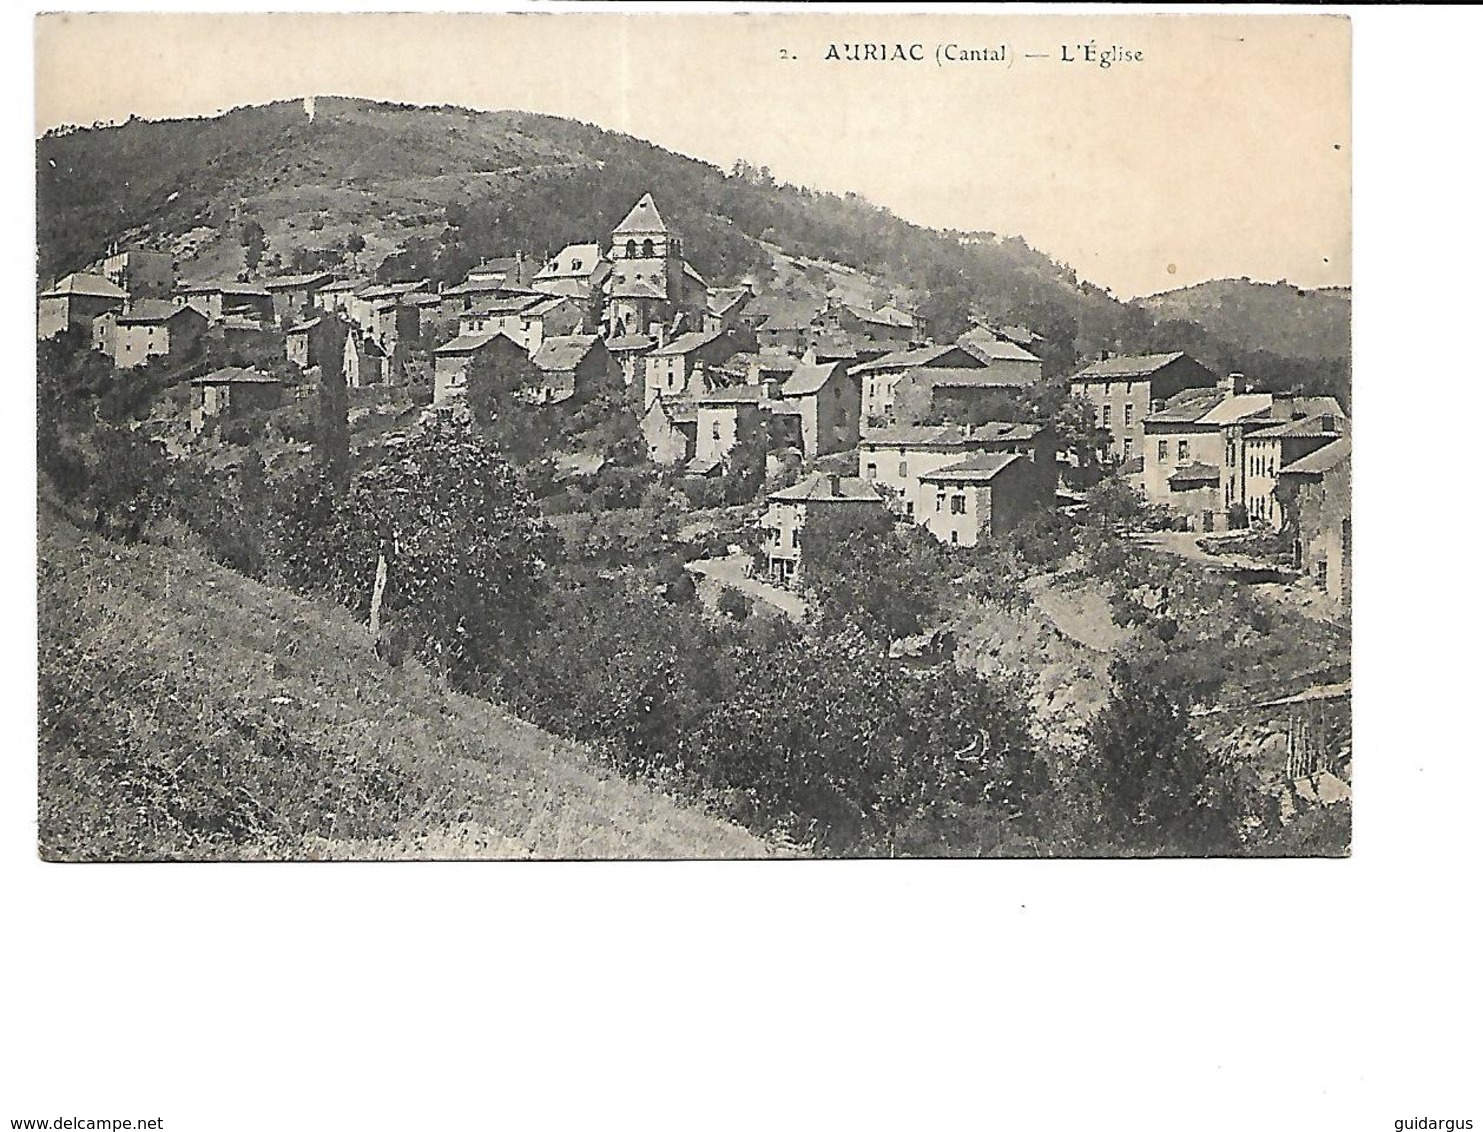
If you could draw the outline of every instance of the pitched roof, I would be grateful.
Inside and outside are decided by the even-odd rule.
[[[548,279],[564,277],[586,277],[592,275],[603,261],[601,249],[597,243],[568,245],[553,257],[536,275],[536,279]]]
[[[767,317],[758,327],[759,332],[787,332],[811,329],[816,314],[799,309],[779,311]]]
[[[1032,374],[1026,373],[1006,375],[1002,372],[985,367],[948,367],[918,366],[904,372],[902,378],[924,380],[935,386],[996,388],[1020,388],[1030,383]]]
[[[1219,469],[1211,465],[1202,463],[1194,463],[1178,469],[1168,477],[1168,481],[1171,486],[1176,484],[1185,483],[1191,484],[1219,482],[1220,476]]]
[[[127,292],[102,276],[79,272],[67,275],[58,280],[53,288],[43,293],[43,297],[82,296],[115,299],[127,299]]]
[[[308,287],[317,289],[318,285],[332,281],[332,275],[327,272],[318,272],[279,276],[266,280],[263,285],[268,291],[297,289]]]
[[[1270,413],[1273,399],[1271,393],[1243,393],[1221,399],[1200,419],[1199,423],[1219,425],[1235,423],[1254,416]]]
[[[676,356],[690,353],[711,343],[724,336],[725,332],[722,328],[709,332],[690,332],[682,335],[656,350],[654,356]]]
[[[798,366],[780,387],[780,395],[785,396],[802,396],[816,393],[840,370],[839,363],[807,364]]]
[[[606,281],[605,288],[612,296],[620,298],[647,298],[664,299],[668,293],[667,265],[663,259],[620,259],[614,266]]]
[[[768,399],[768,388],[760,383],[756,385],[726,386],[715,389],[697,399],[697,404],[704,406],[751,403],[756,404]]]
[[[1220,393],[1210,388],[1194,388],[1181,391],[1169,399],[1164,409],[1150,414],[1145,419],[1145,424],[1188,424],[1199,420],[1222,399]]]
[[[647,351],[655,346],[655,340],[648,335],[635,333],[607,339],[606,345],[610,353]]]
[[[646,191],[625,217],[613,230],[615,236],[621,233],[667,233],[668,229],[658,211],[651,194]]]
[[[1324,474],[1350,458],[1352,451],[1352,441],[1348,438],[1340,438],[1326,445],[1280,470],[1278,475],[1293,474]]]
[[[1070,377],[1070,382],[1089,381],[1123,380],[1149,376],[1187,355],[1183,352],[1126,356],[1117,356],[1092,362]]]
[[[1337,437],[1341,435],[1337,427],[1337,417],[1332,414],[1324,414],[1317,416],[1305,416],[1259,429],[1249,434],[1247,439],[1315,438],[1325,436]],[[1324,416],[1329,416],[1329,427],[1324,427]]]
[[[950,466],[935,470],[920,477],[923,482],[981,483],[989,482],[1016,461],[1024,459],[1022,455],[1011,453],[979,453]]]
[[[199,312],[185,305],[177,305],[167,300],[159,299],[143,299],[133,302],[129,308],[117,315],[118,325],[140,324],[159,324],[164,323],[188,311],[195,317],[202,318]]]
[[[1020,345],[995,335],[987,331],[968,331],[957,340],[957,345],[981,361],[998,360],[1027,361],[1036,362],[1041,361],[1038,357]]]
[[[323,316],[314,316],[316,317],[301,321],[290,326],[286,329],[285,334],[305,333],[319,325]]]
[[[898,328],[911,329],[914,325],[914,321],[911,316],[892,306],[887,305],[880,308],[863,320]]]
[[[851,372],[866,373],[888,370],[903,370],[926,365],[945,356],[952,351],[962,348],[954,343],[949,345],[920,347],[888,353],[872,361],[860,364]]]
[[[1347,415],[1335,397],[1329,396],[1316,396],[1314,397],[1295,397],[1293,403],[1294,410],[1309,417],[1325,415],[1330,415],[1344,419]]]
[[[238,384],[279,384],[278,379],[253,369],[238,367],[226,367],[192,379],[192,385]]]
[[[764,373],[792,373],[803,364],[799,358],[783,350],[775,348],[763,348],[755,356],[758,371]]]
[[[270,293],[265,289],[246,283],[228,281],[226,282],[212,282],[184,283],[179,286],[179,291],[184,294],[204,294],[219,293],[226,295],[251,296],[261,298],[271,298]]]
[[[961,447],[1004,442],[1027,442],[1036,438],[1042,431],[1041,426],[1017,422],[987,422],[979,426],[969,427],[954,425],[929,426],[925,425],[900,425],[868,430],[861,435],[861,447]]]
[[[826,472],[814,472],[793,486],[771,493],[767,499],[785,502],[838,502],[861,501],[881,503],[881,498],[867,482],[855,477],[832,477]]]
[[[453,355],[472,353],[487,346],[496,339],[502,338],[523,352],[523,348],[513,339],[499,331],[478,334],[460,335],[432,351],[436,354]]]
[[[547,337],[530,359],[537,368],[547,372],[574,370],[602,340],[599,334],[575,334]]]
[[[540,304],[550,301],[550,297],[539,293],[525,293],[517,295],[510,295],[492,300],[463,313],[462,318],[484,316],[496,316],[523,312]]]
[[[329,292],[352,291],[356,290],[365,284],[353,280],[343,279],[341,280],[335,280],[319,288],[320,292]]]
[[[719,316],[729,311],[744,299],[750,297],[751,291],[745,287],[717,289],[711,291],[707,296],[707,309],[709,313]]]

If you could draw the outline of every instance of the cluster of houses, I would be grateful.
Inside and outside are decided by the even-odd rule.
[[[1049,428],[994,418],[1043,375],[1037,335],[1022,327],[978,326],[951,343],[932,343],[908,303],[853,285],[760,294],[753,285],[713,289],[685,258],[683,241],[646,192],[603,242],[571,244],[543,263],[518,255],[481,263],[456,285],[357,283],[322,271],[244,282],[180,282],[168,254],[136,249],[114,252],[95,271],[70,274],[39,296],[38,333],[44,338],[77,327],[121,369],[189,356],[206,331],[247,337],[272,324],[284,330],[288,361],[306,371],[320,365],[328,337],[318,331],[332,314],[348,322],[341,363],[350,387],[405,383],[415,347],[429,345],[434,409],[466,402],[471,378],[496,380],[538,406],[579,403],[601,392],[626,391],[653,463],[691,477],[722,476],[741,445],[754,453],[793,450],[805,464],[832,456],[829,467],[767,497],[768,567],[771,580],[789,585],[800,570],[800,534],[809,513],[864,514],[885,508],[950,545],[971,546],[1056,503],[1059,454]],[[1091,405],[1108,457],[1148,500],[1183,515],[1191,529],[1215,531],[1243,523],[1277,530],[1288,520],[1298,526],[1300,563],[1329,593],[1347,600],[1349,588],[1348,421],[1335,399],[1251,391],[1238,373],[1222,379],[1186,354],[1099,358],[1072,376],[1070,391]],[[193,377],[192,427],[199,431],[212,416],[277,403],[278,381],[253,369],[231,367]]]

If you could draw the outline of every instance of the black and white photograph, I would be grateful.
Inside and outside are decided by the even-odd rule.
[[[758,52],[769,89],[746,99],[671,100],[689,60],[717,47],[710,22],[650,17],[73,16],[38,23],[37,258],[41,854],[55,860],[1345,855],[1351,817],[1349,25],[1343,18],[1117,20],[1085,43],[1054,18],[1011,27],[925,21],[910,42],[853,42],[850,22],[741,17],[728,53]],[[603,116],[489,108],[488,80],[470,76],[466,106],[346,95],[329,82],[298,97],[224,106],[242,76],[206,64],[226,43],[256,79],[252,54],[346,38],[496,41],[506,53],[570,34],[617,44]],[[202,68],[92,121],[63,79],[90,50],[124,53],[158,36],[193,45]],[[786,84],[828,81],[834,96],[774,139],[766,125]],[[1155,106],[1193,121],[1241,107],[1219,133],[1124,125]],[[959,142],[943,147],[939,108],[990,98]],[[846,100],[860,87],[917,94],[868,111]],[[544,90],[581,97],[564,74]]]
[[[11,329],[22,374],[12,419],[14,591],[0,618],[13,658],[5,888],[14,913],[0,1122],[42,1130],[982,1128],[1172,1132],[1461,1132],[1476,1126],[1476,723],[1473,462],[1478,80],[1466,68],[1471,16],[1319,6],[529,3],[469,11],[54,10],[13,19]]]

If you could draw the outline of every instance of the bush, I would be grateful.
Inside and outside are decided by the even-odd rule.
[[[730,587],[723,589],[717,600],[717,609],[738,622],[745,621],[751,612],[751,605],[747,598],[738,591]]]

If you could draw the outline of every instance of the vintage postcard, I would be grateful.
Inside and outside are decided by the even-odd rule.
[[[39,852],[47,861],[1347,856],[1351,825],[1350,22],[1328,15],[556,14],[45,14],[36,31]]]

